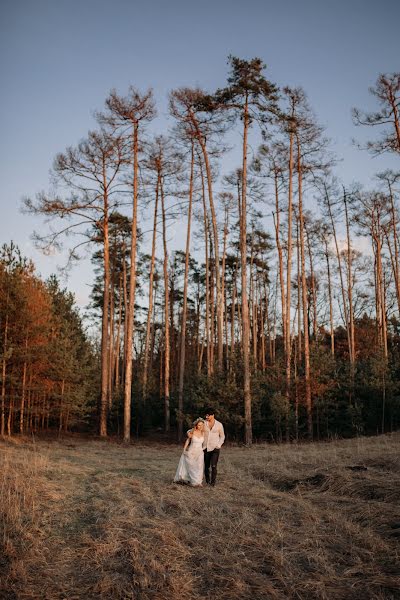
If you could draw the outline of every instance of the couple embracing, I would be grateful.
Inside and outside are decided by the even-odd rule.
[[[225,439],[223,424],[216,420],[214,414],[214,409],[208,408],[205,412],[205,419],[199,417],[193,424],[193,428],[187,432],[187,437],[174,479],[174,483],[185,483],[195,487],[202,486],[203,476],[204,474],[206,483],[215,486],[217,473],[217,465],[221,447]]]

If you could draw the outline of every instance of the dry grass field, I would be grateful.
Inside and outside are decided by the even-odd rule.
[[[191,488],[171,483],[180,453],[180,447],[147,443],[125,447],[116,443],[72,438],[62,441],[3,440],[0,444],[0,506],[1,520],[0,599],[74,600],[88,598],[151,600],[341,599],[400,599],[400,459],[400,434],[388,436],[297,446],[226,447],[221,454],[218,485],[214,488]]]

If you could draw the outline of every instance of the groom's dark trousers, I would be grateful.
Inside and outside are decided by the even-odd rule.
[[[205,477],[206,483],[211,483],[211,485],[215,485],[217,473],[217,465],[220,453],[220,449],[215,449],[211,451],[204,450]],[[210,477],[210,466],[211,468],[211,480]]]

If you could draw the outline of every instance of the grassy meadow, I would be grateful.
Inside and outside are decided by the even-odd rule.
[[[251,448],[226,446],[221,453],[217,487],[191,488],[171,483],[182,448],[158,443],[139,443],[126,447],[115,442],[71,437],[62,441],[14,439],[0,441],[0,512],[1,516],[0,599],[76,600],[86,598],[151,600],[340,599],[400,599],[400,433],[378,437],[298,445],[258,445]]]

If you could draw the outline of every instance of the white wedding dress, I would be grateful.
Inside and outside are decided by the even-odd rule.
[[[204,455],[203,448],[204,436],[197,436],[193,435],[188,449],[182,453],[174,479],[174,482],[179,483],[188,483],[192,485],[201,485],[202,483],[204,471]]]

